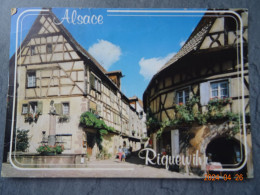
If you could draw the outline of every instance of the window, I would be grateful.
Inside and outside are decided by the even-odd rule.
[[[226,81],[221,81],[223,82],[219,82],[211,83],[211,98],[224,98],[229,97],[229,91],[228,82]]]
[[[29,112],[32,113],[37,113],[38,102],[29,102]]]
[[[101,84],[100,80],[96,79],[95,80],[95,89],[100,92],[101,90]]]
[[[185,89],[177,91],[176,93],[177,97],[177,104],[182,104],[180,103],[185,104],[186,104],[186,103],[189,99],[189,92],[190,92],[189,88],[185,88]]]
[[[27,88],[32,88],[36,87],[36,72],[34,71],[29,71],[31,72],[27,72]]]
[[[62,114],[65,115],[69,115],[69,104],[67,101],[66,103],[62,103]]]
[[[92,74],[90,74],[90,84],[91,88],[99,92],[101,92],[101,81],[96,77]]]
[[[230,17],[225,17],[225,29],[228,31],[237,31],[235,30],[239,29],[239,25],[238,27],[235,19],[236,18]]]
[[[36,53],[36,47],[35,46],[31,46],[31,56],[35,55]]]
[[[23,104],[22,107],[22,114],[27,114],[28,112],[28,104]]]
[[[46,48],[46,52],[47,54],[51,54],[52,52],[52,44],[47,44]]]

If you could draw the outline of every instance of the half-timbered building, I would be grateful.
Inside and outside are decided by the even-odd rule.
[[[32,153],[36,153],[36,149],[43,143],[49,144],[62,143],[65,149],[63,153],[72,154],[88,154],[94,156],[98,153],[98,148],[95,142],[95,137],[98,129],[86,128],[80,126],[80,117],[82,113],[89,111],[93,113],[104,121],[108,126],[113,127],[116,131],[104,135],[103,148],[113,155],[117,152],[118,146],[124,143],[136,150],[140,148],[140,136],[132,135],[130,127],[132,112],[129,99],[120,91],[120,80],[122,76],[121,71],[108,72],[83,48],[79,45],[68,31],[58,20],[51,10],[47,12],[41,12],[35,21],[25,39],[17,51],[17,59],[15,54],[10,61],[10,67],[17,67],[16,73],[17,77],[16,88],[16,110],[15,125],[14,132],[18,129],[29,129],[30,145],[28,152]],[[12,79],[10,77],[10,86],[13,86]],[[140,120],[136,116],[134,120]]]
[[[182,154],[185,155],[194,155],[197,151],[199,156],[205,155],[209,158],[209,162],[213,162],[220,163],[222,168],[232,168],[241,166],[246,158],[247,164],[244,169],[248,177],[252,176],[252,158],[251,137],[249,125],[249,121],[246,121],[246,135],[243,131],[242,118],[240,118],[236,127],[233,119],[228,118],[228,116],[240,116],[243,110],[246,114],[249,114],[249,92],[247,40],[248,26],[247,19],[248,13],[244,10],[235,10],[240,16],[242,21],[241,23],[236,15],[231,13],[206,13],[179,52],[160,69],[153,77],[143,95],[144,108],[148,113],[148,122],[152,121],[148,126],[148,133],[153,143],[153,148],[158,152],[168,152],[172,155]],[[194,167],[186,168],[186,171],[199,171]],[[243,50],[243,61],[244,67],[241,66],[241,52]],[[202,167],[198,170],[206,170],[206,167]],[[233,130],[239,126],[238,132]],[[242,24],[242,34],[239,32]],[[241,45],[241,37],[243,41]]]

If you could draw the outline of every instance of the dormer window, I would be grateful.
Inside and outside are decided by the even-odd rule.
[[[52,44],[47,44],[46,48],[46,52],[47,54],[51,54],[53,52],[52,48]]]

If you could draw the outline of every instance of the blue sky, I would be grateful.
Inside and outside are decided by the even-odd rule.
[[[87,9],[64,8],[55,8],[51,10],[61,20],[64,16],[67,9],[70,20],[64,20],[63,24],[73,36],[77,42],[93,55],[97,61],[105,67],[108,71],[117,70],[121,70],[124,76],[121,81],[121,90],[127,97],[131,97],[135,95],[142,99],[142,95],[148,84],[153,74],[155,74],[159,68],[178,52],[182,45],[187,39],[201,19],[202,14],[193,14],[181,13],[182,14],[171,13],[110,13],[105,9]],[[77,16],[81,15],[84,17],[85,15],[92,16],[94,15],[103,17],[102,24],[72,24],[71,20],[74,9],[77,13]],[[22,32],[22,36],[19,40],[18,45],[24,39],[36,17],[39,12],[28,12],[21,25],[19,24],[18,30]],[[12,16],[11,36],[10,57],[15,53],[15,41],[16,23],[18,16],[27,9],[19,8],[17,13]]]

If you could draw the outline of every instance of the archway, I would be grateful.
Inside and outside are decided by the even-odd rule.
[[[208,145],[206,149],[206,155],[212,159],[208,159],[212,161],[213,162],[220,162],[223,166],[228,167],[233,167],[238,165],[238,167],[240,163],[242,163],[244,155],[242,146],[243,147],[239,142],[234,139],[230,139],[225,137],[220,137],[212,140]]]
[[[206,156],[208,157],[208,161],[211,162],[217,162],[221,163],[222,167],[225,168],[236,168],[240,167],[243,162],[245,158],[244,147],[239,141],[233,138],[222,137],[218,137],[210,141],[206,148]],[[241,173],[246,177],[247,170],[246,166],[239,171],[235,173]]]

